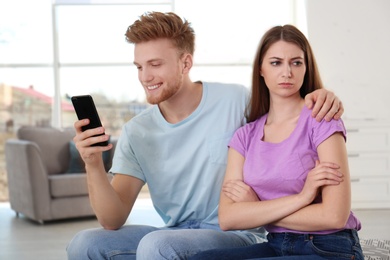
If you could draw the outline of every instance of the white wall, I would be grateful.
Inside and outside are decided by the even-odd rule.
[[[315,54],[325,86],[334,91],[344,103],[346,109],[345,118],[360,118],[390,119],[390,0],[307,0],[308,37]]]

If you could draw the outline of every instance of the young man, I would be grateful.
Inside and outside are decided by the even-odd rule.
[[[112,148],[112,146],[98,147],[90,145],[108,139],[107,135],[95,136],[104,131],[103,127],[82,132],[81,127],[88,124],[88,119],[75,122],[76,134],[74,141],[86,165],[91,204],[103,229],[84,230],[77,234],[70,243],[67,250],[69,259],[136,259],[184,259],[202,250],[217,248],[243,246],[264,241],[265,236],[262,228],[254,230],[224,232],[220,230],[217,217],[219,194],[226,167],[227,155],[227,145],[235,130],[246,122],[244,116],[248,94],[247,89],[240,85],[190,81],[189,73],[193,64],[193,59],[195,36],[190,24],[173,13],[152,12],[142,15],[126,32],[127,41],[135,45],[134,63],[138,70],[138,77],[145,91],[148,102],[155,105],[148,109],[125,124],[118,142],[111,171],[115,175],[111,183],[107,179],[100,153]],[[150,193],[155,208],[166,224],[164,228],[148,226],[130,225],[124,226],[139,193],[144,183],[148,183]],[[327,119],[340,117],[343,112],[341,104],[333,93],[323,90],[311,94],[307,99],[307,104],[310,108],[315,102],[313,113],[320,119],[326,114]]]

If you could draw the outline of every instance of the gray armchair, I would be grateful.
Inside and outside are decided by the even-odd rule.
[[[72,141],[75,134],[73,129],[68,129],[62,130],[46,127],[28,127],[21,127],[17,133],[18,139],[11,139],[6,142],[5,149],[9,194],[10,206],[17,214],[21,213],[28,218],[42,223],[46,221],[81,217],[94,216],[94,213],[90,205],[87,186],[86,175],[83,163]],[[110,168],[116,142],[112,137],[110,141],[114,146],[114,148],[102,155],[104,156],[106,171]],[[107,178],[112,178],[108,174]]]

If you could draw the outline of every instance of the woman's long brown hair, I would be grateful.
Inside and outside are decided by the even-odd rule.
[[[303,33],[293,25],[286,25],[282,26],[277,26],[273,27],[266,32],[260,41],[253,64],[252,84],[251,97],[246,112],[247,122],[252,122],[269,112],[270,100],[269,91],[265,83],[264,79],[260,74],[262,64],[265,54],[273,44],[281,40],[286,42],[295,44],[303,50],[306,69],[303,84],[300,90],[301,97],[304,98],[309,93],[317,89],[323,88],[323,84],[320,77],[318,69],[312,49],[307,39]]]

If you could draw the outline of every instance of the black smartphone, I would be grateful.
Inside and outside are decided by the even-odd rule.
[[[96,107],[93,100],[92,96],[88,95],[81,95],[77,96],[72,96],[71,99],[73,105],[77,115],[78,119],[80,120],[88,118],[91,122],[87,125],[82,127],[82,131],[95,128],[102,126]],[[94,146],[106,146],[108,145],[108,141],[104,141],[106,142],[101,142],[91,145]],[[103,133],[99,135],[104,135],[104,133]]]

